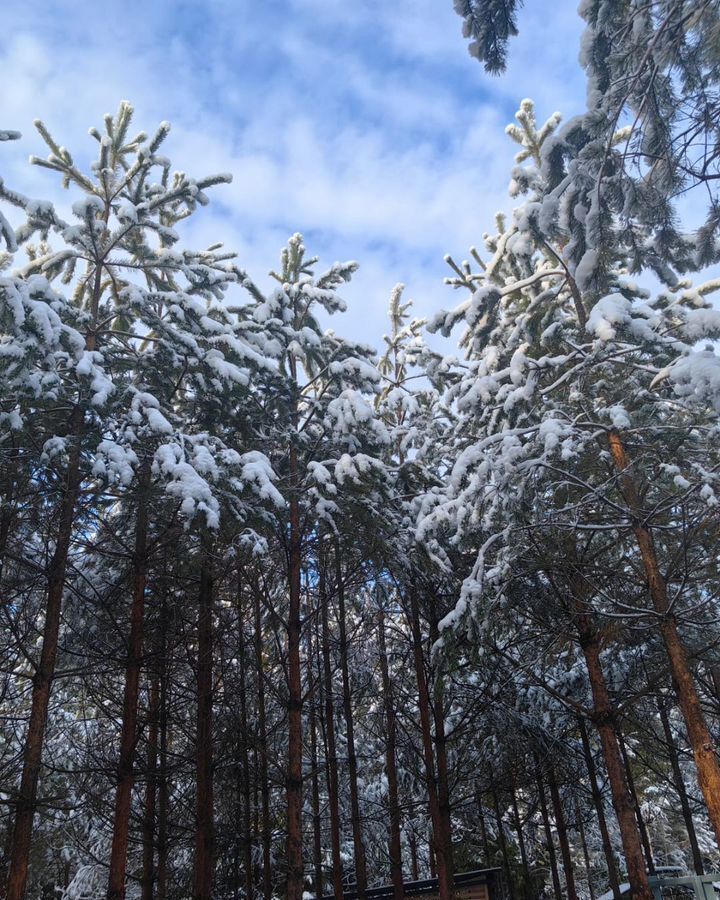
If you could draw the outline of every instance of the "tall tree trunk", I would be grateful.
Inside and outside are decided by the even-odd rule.
[[[155,873],[155,840],[157,784],[158,737],[160,694],[160,674],[156,671],[153,675],[150,690],[148,741],[147,756],[147,769],[143,825],[143,859],[141,883],[142,900],[154,900]]]
[[[553,808],[565,879],[567,900],[578,900],[575,882],[565,817],[561,798],[554,770],[550,768],[548,775],[548,780]]]
[[[580,645],[584,656],[593,699],[593,709],[592,718],[599,735],[610,786],[613,805],[618,823],[631,887],[637,900],[653,900],[653,895],[649,885],[646,866],[635,816],[633,799],[626,779],[626,771],[622,760],[618,739],[616,715],[608,689],[600,658],[600,638],[589,616],[579,615],[577,619]]]
[[[428,843],[428,854],[430,874],[430,878],[433,879],[437,878],[438,874],[436,860],[434,837],[432,833],[432,829],[430,829]]]
[[[629,790],[633,803],[636,818],[644,852],[647,868],[650,875],[655,874],[655,869],[652,849],[645,821],[641,810],[639,801],[635,787],[634,779],[622,731],[617,725],[617,735],[623,761],[625,768],[627,781]]]
[[[5,898],[6,883],[12,846],[12,823],[8,821],[5,833],[2,848],[2,858],[0,861],[0,900]]]
[[[325,585],[324,571],[321,565],[320,574],[320,613],[322,632],[322,648],[325,712],[326,765],[328,784],[328,795],[330,815],[330,828],[332,859],[332,879],[335,898],[343,898],[343,876],[341,852],[338,777],[338,764],[336,748],[335,728],[334,696],[330,652],[330,640],[328,618],[328,601]]]
[[[24,900],[26,891],[33,822],[37,806],[37,793],[51,689],[56,667],[63,595],[71,537],[81,482],[80,462],[82,437],[84,429],[84,410],[77,404],[71,414],[69,432],[72,441],[59,513],[59,521],[55,549],[47,570],[47,593],[40,659],[33,680],[30,716],[23,751],[23,763],[20,787],[15,802],[15,814],[12,845],[5,900]]]
[[[298,492],[298,468],[297,451],[293,442],[290,447],[290,538],[288,562],[289,597],[287,659],[289,696],[288,705],[287,825],[287,900],[302,900],[304,881],[302,833],[303,788],[302,765],[302,691],[301,668],[301,560],[302,548],[300,514]]]
[[[256,843],[261,835],[260,812],[260,794],[259,771],[259,752],[257,744],[257,730],[256,737],[253,748],[251,773],[252,775],[252,798],[253,818],[252,833]],[[253,884],[257,890],[262,880],[262,866],[257,853],[253,853],[252,863],[253,871]]]
[[[523,895],[529,900],[531,895],[531,887],[532,881],[521,821],[514,781],[512,782],[510,791],[515,827],[523,872]]]
[[[499,846],[501,854],[502,866],[505,873],[510,894],[512,897],[514,887],[510,862],[499,799],[495,783],[493,770],[490,767],[491,793],[496,819]]]
[[[68,421],[68,434],[70,446],[65,482],[59,507],[59,521],[55,549],[47,570],[47,593],[40,660],[33,679],[30,716],[23,751],[23,763],[20,786],[15,802],[15,815],[11,856],[5,900],[24,900],[27,884],[33,822],[37,804],[37,793],[51,689],[56,667],[63,594],[73,527],[82,479],[81,468],[82,441],[85,429],[85,409],[81,398],[73,408]],[[94,258],[90,264],[92,268],[92,288],[89,304],[90,319],[85,336],[85,349],[93,353],[97,348],[97,329],[99,306],[102,293],[102,277],[104,258]],[[102,218],[106,226],[110,215],[110,202],[106,201]]]
[[[677,793],[679,798],[689,840],[695,872],[699,875],[704,875],[704,868],[693,819],[688,795],[681,770],[679,759],[665,703],[662,697],[658,696],[658,708],[665,738]]]
[[[254,585],[254,611],[255,623],[254,638],[258,685],[258,724],[260,747],[260,788],[262,811],[262,840],[263,896],[264,900],[271,900],[272,892],[271,852],[270,789],[268,770],[266,713],[265,698],[265,680],[262,641],[262,621],[259,588]]]
[[[609,435],[610,450],[621,479],[622,493],[627,506],[632,528],[639,548],[653,606],[660,617],[660,630],[670,664],[674,688],[685,723],[697,770],[698,781],[715,834],[716,840],[720,843],[720,769],[713,740],[703,713],[684,645],[681,640],[676,620],[669,605],[666,581],[661,571],[652,534],[643,515],[640,491],[632,472],[629,456],[619,433],[613,430]]]
[[[419,880],[419,871],[417,845],[417,838],[413,829],[410,827],[408,838],[411,860],[411,871],[412,879],[415,881]]]
[[[246,672],[244,625],[242,610],[242,600],[239,590],[238,603],[239,627],[239,673],[241,685],[240,696],[240,722],[241,730],[239,751],[240,755],[240,785],[242,797],[242,832],[243,864],[245,880],[245,892],[246,900],[251,900],[254,896],[254,891],[252,857],[252,820],[251,797],[250,764],[248,741],[247,695],[248,691]]]
[[[335,541],[335,568],[338,605],[339,648],[343,690],[343,708],[346,731],[346,740],[348,751],[348,762],[354,856],[356,880],[356,890],[359,900],[365,900],[367,885],[367,867],[365,849],[363,844],[358,785],[358,770],[355,743],[351,688],[348,661],[348,646],[346,630],[346,619],[345,596],[339,541]]]
[[[448,882],[454,887],[454,866],[452,836],[450,791],[445,723],[444,682],[442,670],[439,666],[435,668],[433,687],[432,708],[435,738],[435,752],[437,771],[437,788],[439,813],[442,830],[441,838]],[[433,614],[430,623],[430,638],[433,646],[439,638],[437,620]]]
[[[378,639],[385,719],[386,749],[385,755],[386,773],[388,785],[388,804],[389,808],[388,831],[388,844],[390,861],[391,881],[395,900],[401,900],[404,896],[404,887],[402,867],[401,830],[401,813],[400,809],[396,760],[396,717],[393,687],[390,677],[385,632],[385,622],[384,611],[381,606],[378,615]]]
[[[142,465],[138,481],[138,501],[135,530],[135,544],[133,558],[133,590],[130,617],[130,630],[126,665],[121,733],[107,894],[108,900],[124,900],[134,773],[134,762],[138,733],[138,701],[143,652],[145,600],[147,573],[148,496],[150,480],[150,459],[146,458]]]
[[[2,576],[7,546],[13,522],[17,509],[15,493],[16,487],[16,479],[20,453],[14,445],[6,450],[2,478],[2,491],[0,499],[0,577]],[[4,881],[0,880],[0,887],[4,887]]]
[[[167,900],[168,892],[168,832],[169,808],[168,740],[169,677],[167,655],[168,651],[167,638],[168,619],[167,598],[163,593],[159,627],[160,633],[160,657],[158,661],[160,670],[159,736],[158,799],[157,856],[157,900]]]
[[[588,772],[590,787],[599,827],[608,873],[608,881],[615,900],[621,900],[617,867],[610,837],[601,793],[598,781],[596,768],[584,719],[579,718],[578,722],[586,765]]]
[[[443,827],[440,814],[436,780],[432,733],[430,719],[430,700],[426,676],[420,624],[419,606],[415,588],[409,590],[410,608],[410,622],[412,638],[414,664],[418,689],[418,701],[424,760],[429,805],[432,823],[433,841],[438,876],[439,900],[450,900],[453,892],[453,885],[448,867],[443,839]]]
[[[482,800],[482,795],[479,790],[476,795],[476,801],[479,826],[483,851],[483,861],[486,867],[490,867],[490,852],[487,829],[485,818],[485,813]]]
[[[536,757],[538,794],[542,821],[546,839],[546,843],[550,865],[554,892],[556,900],[562,900],[562,891],[557,863],[557,859],[548,812],[544,785],[541,771],[539,766],[539,762]]]
[[[211,900],[213,889],[214,855],[213,782],[213,756],[212,733],[213,711],[213,582],[208,538],[202,537],[200,568],[200,584],[198,601],[197,700],[196,745],[196,824],[193,881],[193,900]]]
[[[590,900],[595,900],[595,893],[592,881],[591,862],[587,844],[584,824],[579,803],[576,796],[575,801],[575,809],[578,827],[586,870],[588,889]]]
[[[310,736],[311,754],[311,799],[313,823],[313,866],[314,874],[313,885],[316,897],[322,896],[323,892],[322,850],[319,776],[318,770],[319,766],[317,746],[317,728],[315,708],[316,694],[314,689],[308,708],[308,728]],[[309,646],[308,656],[312,670],[314,669],[312,644],[309,636],[308,642]]]

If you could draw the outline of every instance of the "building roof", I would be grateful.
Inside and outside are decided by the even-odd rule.
[[[455,887],[492,883],[500,869],[496,868],[489,868],[454,874],[454,881]],[[432,878],[423,880],[404,882],[404,891],[406,895],[418,896],[435,894],[438,890],[438,878]],[[393,884],[366,889],[366,900],[382,900],[393,896],[394,891]],[[357,890],[350,888],[343,893],[343,900],[357,900]],[[317,900],[328,900],[332,895],[325,895]]]

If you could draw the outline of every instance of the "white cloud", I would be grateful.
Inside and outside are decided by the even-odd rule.
[[[263,4],[227,0],[143,3],[135,0],[103,6],[104,19],[90,0],[61,0],[52,6],[40,0],[12,1],[4,12],[5,36],[0,44],[0,71],[8,88],[0,96],[0,125],[25,131],[23,144],[0,147],[0,168],[8,183],[34,196],[58,195],[50,173],[31,169],[23,162],[29,152],[44,152],[30,121],[41,116],[82,161],[95,150],[86,130],[125,97],[137,105],[139,127],[150,129],[162,118],[175,123],[167,147],[176,166],[194,174],[231,170],[235,182],[214,192],[216,203],[196,216],[187,238],[205,243],[221,239],[239,251],[241,264],[260,277],[273,265],[287,234],[302,229],[327,263],[339,258],[357,258],[362,268],[347,292],[352,308],[337,330],[379,345],[390,288],[401,279],[423,314],[454,299],[442,285],[444,251],[461,257],[492,223],[496,207],[509,205],[504,193],[514,150],[502,131],[522,96],[536,96],[541,116],[557,108],[577,112],[584,82],[576,61],[578,20],[572,4],[528,4],[505,78],[490,80],[466,52],[451,0],[368,0],[360,5],[338,0],[300,0]]]

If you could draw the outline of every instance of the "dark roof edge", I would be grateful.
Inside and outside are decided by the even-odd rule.
[[[459,887],[479,883],[486,883],[500,871],[500,867],[493,867],[454,874],[454,886]],[[430,894],[438,888],[438,878],[404,882],[404,894],[409,895],[418,895],[426,893]],[[366,897],[372,900],[393,896],[394,891],[393,884],[366,889]],[[343,900],[357,900],[358,895],[355,889],[351,888],[343,893]],[[335,895],[323,895],[315,900],[331,900]]]

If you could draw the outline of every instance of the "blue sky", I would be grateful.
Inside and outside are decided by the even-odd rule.
[[[0,172],[11,187],[67,204],[51,173],[26,165],[29,153],[46,154],[31,122],[39,116],[79,160],[94,147],[86,131],[125,98],[136,106],[136,125],[150,131],[163,118],[174,126],[165,148],[175,166],[197,177],[217,171],[232,171],[234,184],[214,190],[212,205],[189,222],[185,244],[202,245],[222,239],[261,284],[289,233],[300,231],[323,262],[356,258],[362,267],[345,294],[351,309],[332,325],[340,333],[380,346],[389,292],[396,281],[404,281],[420,315],[454,303],[452,291],[443,285],[446,251],[461,259],[492,225],[495,210],[511,208],[506,192],[514,150],[503,132],[523,96],[533,97],[542,118],[557,109],[567,117],[583,110],[585,81],[577,62],[581,24],[573,0],[530,0],[520,17],[521,36],[513,42],[509,71],[493,79],[468,55],[451,0],[173,0],[129,0],[119,3],[78,0],[5,0],[0,41],[0,127],[22,130],[23,142],[2,146]]]

